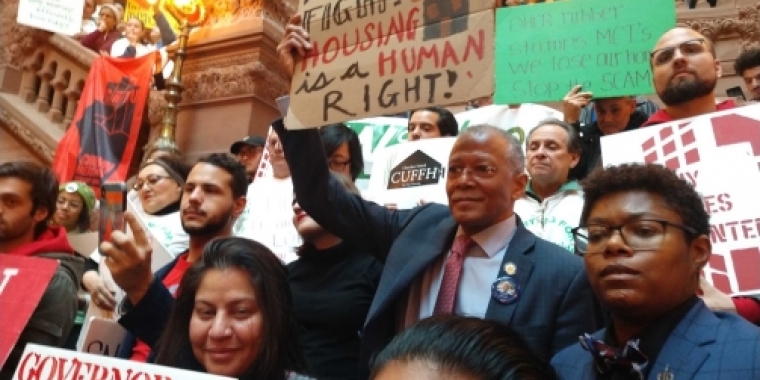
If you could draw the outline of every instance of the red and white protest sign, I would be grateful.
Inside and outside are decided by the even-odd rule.
[[[58,265],[57,261],[48,259],[17,256],[0,253],[0,368],[3,366],[20,335],[44,293],[56,270]]]
[[[154,380],[222,380],[231,378],[161,366],[89,354],[68,350],[32,344],[28,344],[12,380],[39,380],[46,379],[69,380],[95,379]]]
[[[601,141],[604,166],[633,162],[659,163],[674,171],[682,178],[692,183],[703,198],[705,208],[710,215],[710,237],[712,242],[713,254],[704,272],[706,278],[721,291],[734,295],[760,294],[760,204],[758,200],[760,190],[760,105],[753,105],[645,128],[634,131],[604,137]]]

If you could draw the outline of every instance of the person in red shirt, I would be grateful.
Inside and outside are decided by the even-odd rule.
[[[665,108],[653,114],[642,127],[698,116],[704,114],[735,107],[734,101],[729,100],[717,104],[714,91],[718,80],[722,74],[721,65],[717,58],[714,45],[707,37],[688,27],[676,27],[663,34],[656,44],[650,56],[650,65],[652,69],[654,87],[661,101],[665,104]]]
[[[706,37],[693,29],[685,27],[677,27],[668,31],[660,38],[651,54],[650,65],[652,67],[654,87],[665,107],[653,115],[644,123],[643,127],[701,115],[737,107],[731,99],[717,104],[714,91],[718,80],[722,73],[721,65],[716,56],[714,44]],[[701,284],[702,297],[712,310],[733,311],[757,325],[760,325],[760,300],[747,297],[730,297],[716,289],[703,280]]]
[[[184,185],[180,206],[180,215],[183,228],[189,235],[189,249],[155,274],[151,273],[151,242],[133,214],[126,213],[125,218],[133,233],[133,239],[119,231],[114,232],[110,241],[102,242],[100,250],[116,284],[126,292],[125,301],[119,306],[120,324],[131,333],[120,349],[118,356],[139,361],[151,361],[151,353],[164,329],[169,318],[178,286],[187,269],[199,260],[206,244],[215,238],[231,236],[233,223],[245,208],[248,180],[244,166],[228,154],[212,154],[201,159],[193,166]],[[135,338],[142,342],[135,344]]]

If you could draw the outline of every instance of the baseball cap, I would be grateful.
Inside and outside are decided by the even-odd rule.
[[[248,136],[243,139],[232,144],[230,148],[230,153],[237,155],[241,149],[245,145],[255,147],[263,147],[266,145],[266,141],[263,137],[259,136]]]

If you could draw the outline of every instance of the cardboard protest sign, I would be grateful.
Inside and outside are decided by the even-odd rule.
[[[12,379],[17,380],[47,379],[70,380],[93,379],[130,379],[153,380],[222,380],[231,378],[203,373],[132,361],[107,357],[33,344],[28,344],[25,350],[19,365]]]
[[[84,4],[84,0],[20,0],[18,10],[16,22],[20,24],[56,33],[72,36],[80,32],[82,25],[82,16]]]
[[[499,104],[509,104],[529,102],[558,101],[575,85],[582,85],[584,91],[592,91],[595,97],[604,97],[647,94],[653,93],[651,70],[649,66],[650,53],[660,35],[676,24],[675,3],[658,0],[582,0],[497,9],[496,20],[496,89],[494,101]]]
[[[601,141],[603,162],[605,166],[631,162],[659,163],[674,171],[682,178],[693,184],[703,198],[704,205],[710,216],[710,236],[712,243],[713,254],[704,272],[706,278],[721,291],[734,295],[745,294],[760,294],[760,205],[757,201],[760,185],[760,105],[754,105],[706,115],[603,137]]]
[[[20,335],[41,299],[59,264],[56,260],[12,255],[0,253],[0,322],[0,368],[3,366]]]
[[[296,64],[291,90],[290,108],[284,122],[288,129],[302,129],[371,116],[392,114],[427,105],[441,105],[467,101],[479,97],[490,96],[493,92],[493,21],[492,0],[443,0],[350,2],[339,0],[299,0],[299,12],[302,16],[303,24],[309,33],[313,47],[308,56]]]
[[[88,326],[87,331],[83,330],[80,338],[77,344],[77,351],[112,357],[116,356],[126,335],[126,330],[114,320],[109,318],[96,317],[92,317],[85,322]]]
[[[164,3],[159,0],[150,1],[146,0],[127,0],[125,9],[124,10],[124,19],[125,21],[133,17],[139,19],[144,24],[145,28],[149,30],[157,26],[154,17],[153,7],[152,3],[156,1]],[[173,30],[178,33],[180,30],[180,23],[168,12],[162,12]]]

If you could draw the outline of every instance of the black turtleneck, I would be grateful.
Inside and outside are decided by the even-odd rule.
[[[174,212],[178,212],[180,208],[180,202],[179,200],[161,209],[154,213],[153,213],[149,215],[158,216],[162,216],[170,214]]]
[[[318,250],[311,246],[307,246],[302,249],[300,258],[288,264],[290,285],[293,296],[295,316],[300,326],[299,334],[309,369],[306,374],[319,379],[356,379],[358,375],[358,364],[360,344],[360,334],[380,279],[382,264],[367,253],[359,251],[346,243],[340,243],[326,250]]]

